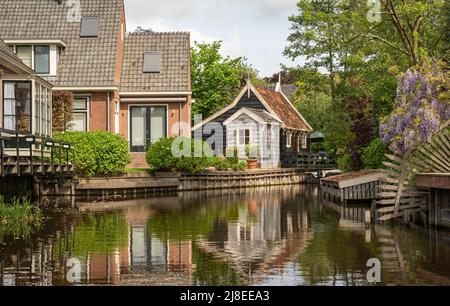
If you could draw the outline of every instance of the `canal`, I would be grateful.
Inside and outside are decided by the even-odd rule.
[[[61,285],[86,284],[142,285],[367,285],[367,260],[377,258],[381,263],[381,285],[401,284],[450,284],[450,234],[444,231],[428,230],[395,224],[364,226],[364,209],[355,207],[344,207],[322,201],[318,188],[304,185],[246,189],[216,190],[204,192],[186,192],[171,196],[110,203],[77,203],[76,207],[55,212],[34,234],[18,233],[14,239],[0,231],[0,285]]]

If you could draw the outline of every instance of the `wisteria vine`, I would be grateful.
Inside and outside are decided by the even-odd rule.
[[[439,131],[441,124],[450,119],[450,104],[448,100],[448,74],[437,69],[435,69],[427,73],[425,73],[409,70],[399,78],[397,89],[397,93],[392,114],[383,120],[380,125],[380,134],[385,144],[389,146],[392,151],[398,155],[404,157],[420,144],[431,141],[433,135]]]

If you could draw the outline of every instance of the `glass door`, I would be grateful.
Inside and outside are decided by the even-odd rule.
[[[149,144],[156,142],[160,138],[167,136],[167,125],[166,106],[134,106],[130,108],[130,136],[131,152],[145,152]]]

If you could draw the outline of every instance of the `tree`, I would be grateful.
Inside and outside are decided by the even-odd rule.
[[[284,54],[294,59],[304,55],[308,61],[308,66],[316,68],[319,67],[325,67],[329,73],[329,81],[333,102],[336,98],[335,81],[335,75],[334,77],[338,49],[336,35],[338,21],[337,6],[338,0],[315,1],[301,0],[297,4],[300,14],[288,17],[292,25],[291,29],[293,31],[288,38],[289,45],[285,49]]]
[[[224,57],[220,54],[221,41],[216,41],[210,44],[200,43],[196,42],[191,51],[191,67],[192,89],[193,97],[195,101],[192,108],[192,114],[200,114],[205,118],[232,102],[248,78],[258,85],[257,72],[246,64],[246,59],[241,57],[236,58]]]

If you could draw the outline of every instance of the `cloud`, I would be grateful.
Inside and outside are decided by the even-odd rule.
[[[233,57],[246,57],[253,66],[260,71],[262,76],[270,75],[279,70],[279,63],[286,61],[282,54],[290,28],[288,17],[296,12],[296,0],[166,0],[162,1],[150,0],[126,0],[127,31],[132,31],[138,26],[156,31],[191,31],[191,42],[198,41],[207,43],[219,40],[223,42],[221,51],[222,55],[229,55]]]

